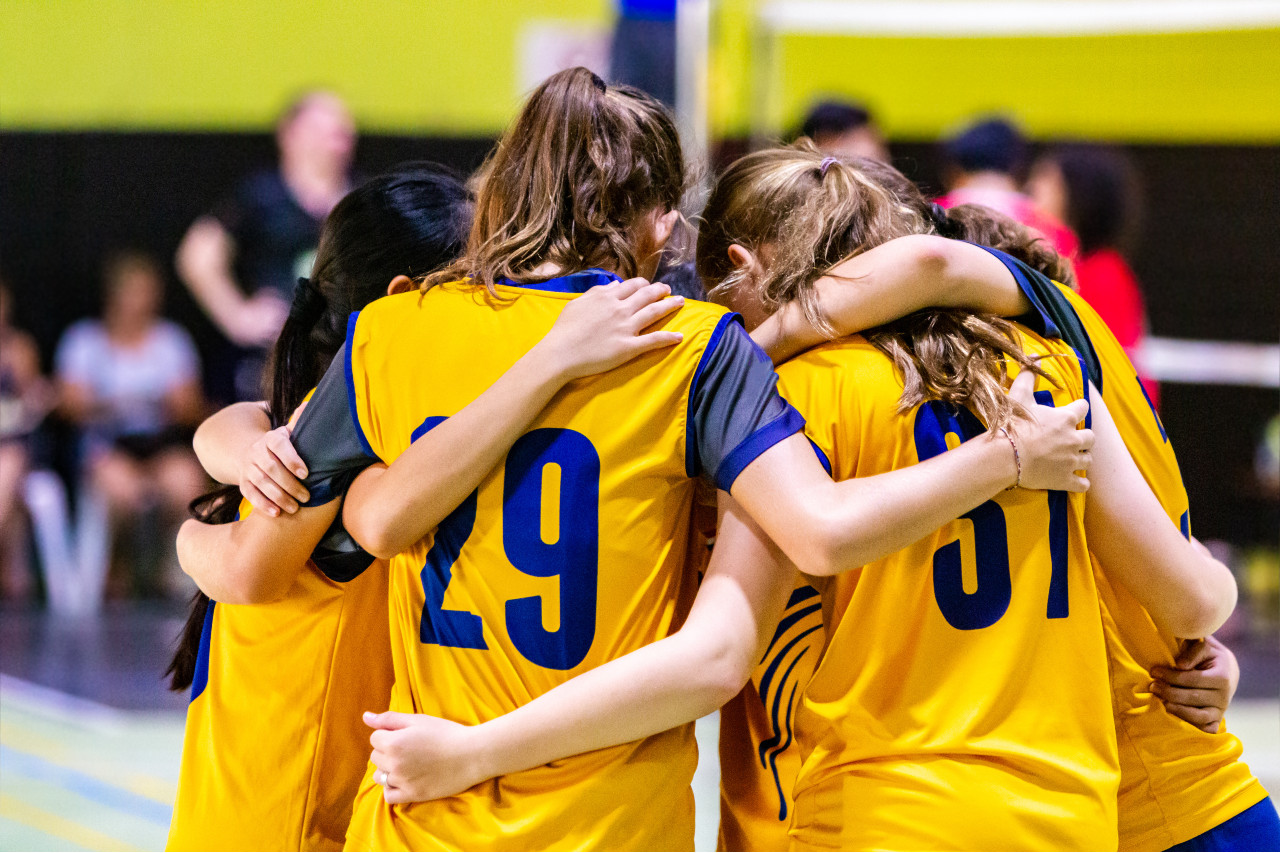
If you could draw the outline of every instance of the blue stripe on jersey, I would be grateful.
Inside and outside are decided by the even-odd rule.
[[[356,311],[349,315],[347,328],[345,360],[345,371],[350,417],[362,449],[370,458],[378,459],[363,431],[358,414],[356,399],[352,359],[353,355],[353,339],[360,312]]]
[[[817,457],[829,476],[833,475],[833,467],[829,459],[823,450],[811,439],[808,440]]]
[[[814,603],[784,617],[779,623],[769,647],[762,657],[761,663],[767,660],[774,647],[789,628],[808,615],[821,610],[821,603]],[[812,594],[817,594],[815,589]],[[793,605],[789,604],[788,609]]]
[[[595,286],[621,281],[620,277],[614,273],[596,268],[591,268],[584,271],[556,277],[544,281],[523,283],[504,278],[499,280],[500,284],[511,286],[552,292],[581,294]]]
[[[1191,536],[1189,520],[1189,509],[1181,515],[1179,523],[1180,530],[1185,539],[1189,540]]]
[[[193,701],[200,696],[207,686],[209,673],[212,625],[216,601],[210,600],[207,605],[191,688],[190,701]]]
[[[1168,443],[1167,435],[1155,406],[1149,395],[1145,386],[1140,377],[1136,376],[1134,378],[1138,385],[1151,411],[1164,443]]]
[[[787,403],[784,413],[763,426],[734,448],[721,464],[714,477],[717,487],[727,492],[744,469],[766,451],[793,434],[803,431],[805,424],[803,416]]]
[[[1015,258],[1002,251],[976,243],[970,243],[988,252],[998,259],[1010,272],[1023,293],[1032,304],[1035,310],[1035,317],[1033,318],[1018,318],[1027,325],[1046,337],[1061,338],[1061,333],[1040,296],[1035,289]],[[1033,322],[1025,322],[1029,319]]]
[[[783,789],[777,766],[777,757],[791,746],[793,738],[792,713],[799,684],[793,684],[787,702],[787,711],[784,717],[780,715],[781,708],[782,686],[778,691],[772,704],[771,717],[774,733],[770,740],[761,744],[761,761],[766,762],[772,774],[779,801],[779,822],[787,819],[786,793]],[[796,666],[810,650],[805,648],[794,660],[783,677],[781,685],[785,686],[789,677]],[[764,754],[767,744],[769,749],[767,760]],[[781,732],[785,721],[785,737]]]
[[[740,316],[734,313],[727,313],[721,317],[714,328],[698,364],[692,379],[688,396],[686,426],[686,473],[689,478],[696,478],[701,471],[701,463],[697,455],[697,444],[696,423],[694,408],[703,373],[715,349],[729,324],[736,321],[740,323]]]

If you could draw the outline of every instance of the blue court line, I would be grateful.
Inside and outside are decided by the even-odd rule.
[[[0,762],[4,767],[6,775],[13,774],[57,785],[108,808],[126,813],[163,827],[168,827],[172,817],[171,807],[102,781],[76,770],[51,763],[39,757],[0,745]]]

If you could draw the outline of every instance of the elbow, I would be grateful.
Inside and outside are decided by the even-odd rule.
[[[372,556],[381,560],[390,560],[413,544],[404,542],[396,535],[395,526],[389,517],[367,517],[368,513],[358,511],[350,504],[346,504],[343,513],[343,524],[347,531],[364,550]]]
[[[1226,567],[1220,565],[1220,570],[1207,577],[1198,590],[1182,598],[1177,612],[1170,615],[1168,628],[1177,638],[1196,639],[1206,637],[1218,630],[1226,621],[1234,610],[1238,594],[1236,583]]]
[[[743,688],[751,677],[753,666],[750,658],[730,647],[730,643],[726,641],[721,646],[699,670],[702,689],[699,691],[704,700],[698,711],[698,717],[704,716],[720,708],[734,698]]]
[[[815,519],[811,529],[799,539],[795,553],[787,553],[788,557],[803,574],[818,577],[830,577],[862,563],[855,563],[848,541],[847,530],[834,518],[819,517]]]

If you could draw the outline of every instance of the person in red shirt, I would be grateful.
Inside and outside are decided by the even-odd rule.
[[[1029,227],[1045,237],[1058,254],[1067,258],[1075,258],[1078,250],[1077,236],[1063,222],[1062,217],[1052,215],[1021,190],[1019,182],[1026,164],[1027,142],[1015,126],[1003,118],[993,117],[976,122],[945,140],[942,145],[944,163],[943,180],[948,192],[937,200],[942,207],[949,208],[964,204],[979,204],[995,210]]]
[[[1059,146],[1042,155],[1033,166],[1027,188],[1034,202],[1047,213],[1066,221],[1079,237],[1079,253],[1074,262],[1078,291],[1102,317],[1137,367],[1144,387],[1154,406],[1158,403],[1158,385],[1142,371],[1141,346],[1149,328],[1144,298],[1139,284],[1122,251],[1130,241],[1137,214],[1136,178],[1130,162],[1118,148],[1079,143]]]

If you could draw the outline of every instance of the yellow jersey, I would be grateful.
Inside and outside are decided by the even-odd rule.
[[[743,690],[720,710],[719,754],[721,771],[720,825],[717,849],[723,851],[762,851],[787,849],[789,842],[788,829],[793,809],[793,787],[800,768],[800,750],[794,730],[795,709],[820,657],[825,640],[821,597],[808,578],[800,575],[766,653]]]
[[[1171,666],[1179,650],[1179,640],[1156,626],[1148,613],[1124,587],[1107,582],[1104,565],[1098,573],[1111,675],[1121,767],[1119,802],[1120,849],[1127,850],[1164,850],[1212,829],[1265,798],[1268,794],[1241,760],[1241,741],[1223,728],[1211,735],[1167,712],[1162,701],[1149,690],[1152,666]],[[1059,291],[1075,311],[1095,351],[1101,374],[1100,391],[1131,455],[1172,522],[1179,525],[1185,535],[1190,533],[1188,501],[1172,446],[1126,352],[1094,310],[1076,293],[1058,284]]]
[[[796,787],[791,843],[799,849],[1115,849],[1118,764],[1098,595],[1084,536],[1084,495],[1021,490],[1006,491],[904,550],[833,579],[823,597],[828,642],[795,717],[803,761]],[[874,475],[916,464],[986,431],[976,417],[933,400],[899,414],[902,380],[891,361],[859,337],[815,348],[780,368],[782,393],[808,416],[807,435],[829,461],[836,480]],[[1057,387],[1038,379],[1037,401],[1058,406],[1085,394],[1080,365],[1070,347],[1025,333],[1023,345],[1031,355],[1058,355],[1040,362]]]
[[[386,708],[392,679],[386,605],[387,575],[381,563],[349,584],[335,583],[312,566],[300,572],[285,598],[263,606],[209,603],[186,720],[178,790],[166,849],[173,850],[342,850],[355,796],[369,757],[369,730],[362,721],[361,712]],[[251,509],[244,501],[242,516]]]
[[[390,564],[390,615],[395,676],[391,708],[475,725],[515,709],[573,676],[669,635],[684,617],[690,585],[685,563],[695,478],[704,473],[726,490],[743,467],[775,443],[803,429],[803,419],[777,395],[772,367],[743,331],[739,319],[714,306],[690,301],[664,325],[683,334],[683,343],[565,387],[512,447],[504,460],[440,526],[432,538],[395,557]],[[368,459],[392,462],[420,435],[470,403],[545,335],[564,306],[582,290],[611,277],[591,271],[527,287],[497,286],[498,300],[466,281],[378,300],[352,319],[345,351],[345,376],[329,372],[296,428],[299,450],[315,477],[340,476],[360,464],[359,452],[315,466],[305,446],[314,433],[317,454],[354,440]],[[692,849],[694,814],[690,783],[697,761],[692,724],[650,737],[488,781],[459,795],[427,803],[390,807],[368,773],[357,798],[347,846],[361,849]]]

